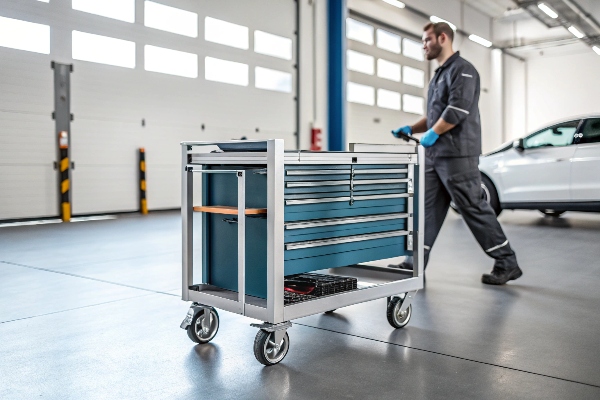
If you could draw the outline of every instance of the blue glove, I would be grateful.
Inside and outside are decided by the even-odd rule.
[[[429,129],[422,137],[420,140],[420,144],[424,147],[427,148],[432,146],[436,142],[439,137],[439,136],[433,129]]]
[[[400,137],[400,133],[403,133],[410,136],[412,135],[412,128],[409,126],[405,126],[401,127],[391,131],[394,137],[398,138]]]

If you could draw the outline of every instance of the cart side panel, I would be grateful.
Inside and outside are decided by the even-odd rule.
[[[208,255],[206,264],[208,270],[209,284],[233,291],[238,291],[238,275],[237,232],[238,228],[236,215],[229,215],[206,213],[205,217],[207,224],[206,246]],[[265,217],[246,217],[246,294],[266,299],[267,287],[266,277],[267,255],[267,221]],[[237,206],[237,177],[232,174],[210,174],[205,192],[206,196],[206,205]],[[249,171],[246,175],[246,207],[251,208],[267,208],[267,186],[266,175],[256,174]],[[214,169],[248,169],[242,166],[210,166]],[[258,168],[253,166],[250,170]]]

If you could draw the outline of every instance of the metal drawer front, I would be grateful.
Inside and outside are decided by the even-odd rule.
[[[327,239],[290,243],[285,245],[285,250],[293,250],[317,247],[340,244],[387,238],[402,236],[407,236],[410,231],[403,230],[399,231],[392,231],[380,233],[357,235],[339,238]]]
[[[347,196],[331,198],[302,199],[296,200],[285,200],[285,205],[299,205],[320,203],[341,202],[346,202],[352,200],[356,201],[367,200],[393,199],[402,198],[407,198],[412,196],[406,192],[401,194],[372,195],[370,196],[355,196],[353,197]]]
[[[354,186],[358,185],[381,184],[392,184],[405,183],[409,182],[409,179],[374,179],[352,180],[320,181],[314,181],[286,182],[286,187],[291,188],[308,187],[331,186],[348,185],[353,184]]]
[[[348,168],[344,170],[333,170],[329,169],[317,170],[287,170],[285,175],[323,175],[346,174],[350,174],[350,169]],[[399,174],[408,172],[408,169],[396,168],[392,168],[388,169],[355,169],[354,172],[356,174],[390,174],[394,173]]]
[[[341,218],[323,219],[310,221],[290,222],[285,224],[285,230],[308,228],[320,227],[336,225],[349,224],[390,220],[404,218],[408,218],[408,213],[392,213],[394,214],[373,215],[357,217]]]

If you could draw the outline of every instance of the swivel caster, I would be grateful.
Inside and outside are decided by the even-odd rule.
[[[219,316],[215,308],[210,307],[195,313],[189,325],[186,330],[189,338],[194,342],[200,344],[204,344],[210,342],[216,335],[219,328]],[[208,311],[210,315],[209,321],[205,321],[205,314]]]
[[[411,317],[412,313],[412,305],[409,305],[404,311],[400,311],[403,303],[404,299],[397,297],[392,297],[389,301],[387,307],[387,317],[388,321],[392,327],[397,328],[402,328],[407,325]]]

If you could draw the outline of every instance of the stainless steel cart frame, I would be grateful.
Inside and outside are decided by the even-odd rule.
[[[413,212],[417,209],[419,213],[424,213],[424,152],[422,146],[356,144],[350,145],[350,152],[320,152],[284,151],[284,142],[280,139],[264,141],[244,141],[239,143],[266,143],[266,151],[214,152],[199,152],[200,148],[233,142],[182,142],[182,202],[181,206],[183,243],[182,274],[182,300],[194,302],[181,327],[186,328],[193,324],[194,317],[199,315],[204,317],[196,319],[199,335],[208,334],[218,315],[210,311],[219,308],[264,322],[252,325],[274,335],[269,340],[279,350],[291,320],[298,318],[384,297],[392,298],[405,293],[397,312],[406,313],[416,292],[423,287],[423,259],[424,217],[414,218]],[[404,164],[408,166],[408,191],[395,197],[406,197],[408,205],[407,228],[396,235],[407,235],[407,250],[413,250],[414,268],[411,275],[405,270],[380,267],[348,266],[319,271],[334,275],[352,276],[369,283],[369,286],[318,298],[296,304],[284,305],[284,206],[294,200],[284,200],[284,184],[285,165],[315,165]],[[238,293],[204,283],[195,283],[193,272],[193,192],[194,174],[233,174],[237,175],[238,261]],[[202,169],[209,165],[237,165],[266,167],[267,185],[267,299],[247,295],[245,291],[246,269],[245,261],[246,193],[246,170]],[[351,201],[349,196],[335,201]],[[415,174],[415,166],[419,166],[420,174]],[[416,209],[414,202],[415,197],[419,203]],[[419,190],[419,195],[413,196],[415,190]]]

